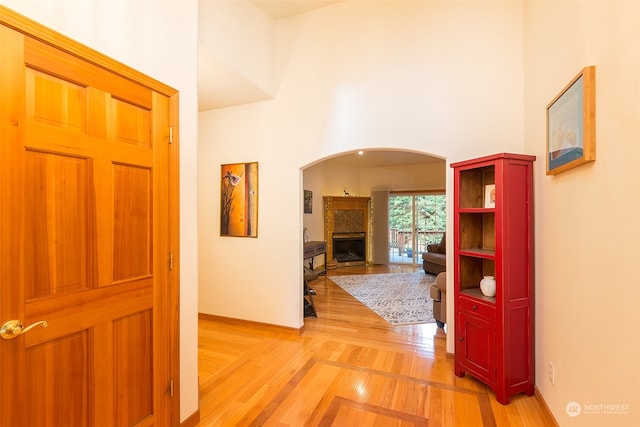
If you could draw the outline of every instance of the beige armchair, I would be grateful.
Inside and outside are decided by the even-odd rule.
[[[442,272],[437,275],[435,283],[430,289],[430,295],[433,300],[433,313],[438,327],[443,328],[446,322],[446,272]]]

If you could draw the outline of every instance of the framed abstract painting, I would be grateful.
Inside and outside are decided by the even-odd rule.
[[[257,237],[258,223],[258,162],[251,163],[241,163],[221,165],[221,197],[220,236],[241,237]]]

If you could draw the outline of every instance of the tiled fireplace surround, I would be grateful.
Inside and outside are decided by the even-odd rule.
[[[365,239],[365,259],[358,263],[344,262],[337,265],[354,265],[359,264],[361,265],[370,263],[370,221],[371,199],[368,197],[343,197],[323,196],[324,218],[324,234],[327,245],[327,259],[331,260],[334,259],[334,248],[333,241],[334,233],[364,233]]]

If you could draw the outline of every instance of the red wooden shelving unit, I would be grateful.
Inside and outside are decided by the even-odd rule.
[[[499,403],[508,404],[512,395],[523,392],[530,396],[534,393],[534,237],[533,163],[535,156],[503,153],[451,164],[454,171],[454,259],[455,337],[455,372],[460,378],[467,373],[487,384],[496,394]],[[480,289],[480,280],[487,275],[495,276],[497,294],[493,297],[484,296]],[[485,205],[485,193],[489,184],[495,186],[495,204]]]

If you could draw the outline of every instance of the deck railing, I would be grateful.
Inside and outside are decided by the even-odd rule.
[[[389,229],[389,241],[390,249],[396,249],[399,254],[413,251],[413,231],[411,230]],[[417,246],[415,249],[418,254],[422,253],[426,251],[427,245],[440,243],[445,230],[438,231],[434,230],[427,231],[417,230]]]

